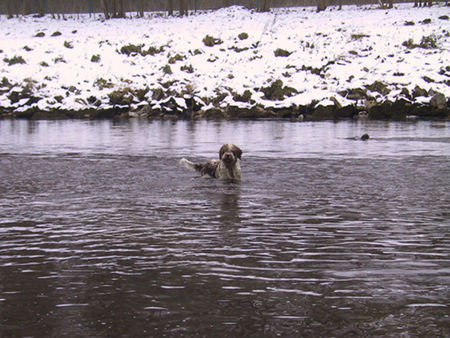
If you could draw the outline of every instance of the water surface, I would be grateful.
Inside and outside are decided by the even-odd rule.
[[[449,232],[450,178],[450,123],[445,121],[399,123],[387,122],[292,123],[283,121],[174,122],[124,121],[16,121],[2,120],[0,129],[0,336],[320,336],[449,336],[450,236]],[[233,183],[201,178],[179,166],[178,161],[183,156],[199,161],[217,157],[219,146],[225,142],[237,143],[243,150],[243,183]],[[368,132],[372,138],[366,142],[352,139]]]

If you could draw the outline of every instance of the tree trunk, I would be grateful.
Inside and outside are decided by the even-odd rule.
[[[110,19],[110,16],[108,8],[107,0],[101,0],[101,3],[105,17],[105,19]]]
[[[125,16],[123,1],[124,0],[117,0],[118,6],[117,5],[116,17],[120,18],[124,18]]]
[[[173,0],[168,0],[168,14],[169,16],[173,16]]]
[[[179,10],[180,16],[182,16],[187,15],[186,2],[185,0],[179,0]]]
[[[142,17],[140,18],[144,17],[144,0],[139,0],[138,7],[139,17]]]
[[[318,12],[323,11],[327,8],[326,0],[318,0],[317,10]]]
[[[270,10],[270,0],[260,0],[260,5],[258,11],[263,12],[269,12]]]
[[[11,3],[14,0],[6,0],[6,6],[8,17],[9,18],[13,18],[14,14],[15,14],[13,10],[13,7]]]
[[[23,15],[27,15],[30,14],[30,10],[28,2],[28,0],[23,0],[23,8],[22,13]]]
[[[45,15],[46,9],[46,0],[39,0],[38,3],[38,14],[41,18],[42,17]]]

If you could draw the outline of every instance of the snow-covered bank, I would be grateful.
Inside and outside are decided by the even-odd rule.
[[[450,90],[450,57],[449,7],[413,8],[413,4],[401,4],[390,10],[382,10],[374,6],[348,6],[340,11],[333,9],[318,13],[312,8],[273,9],[271,13],[258,13],[239,7],[199,13],[184,18],[171,18],[153,13],[142,19],[117,19],[105,21],[78,15],[66,20],[26,17],[11,19],[0,16],[0,116],[48,117],[54,116],[106,116],[127,112],[131,115],[158,116],[212,117],[303,116],[317,118],[351,117],[365,110],[373,118],[400,118],[409,115],[448,117]]]

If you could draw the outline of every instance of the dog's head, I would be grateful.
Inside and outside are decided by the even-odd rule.
[[[241,159],[242,151],[240,148],[233,144],[224,144],[220,149],[219,153],[219,157],[225,164],[229,165],[233,165],[239,159]]]

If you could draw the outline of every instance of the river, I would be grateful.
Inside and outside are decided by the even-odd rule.
[[[377,121],[306,122],[266,121],[152,121],[134,119],[121,121],[40,121],[0,120],[0,336],[71,337],[141,336],[266,337],[450,336],[450,231],[450,121],[381,122]],[[177,164],[182,156],[197,161],[217,158],[221,143],[235,143],[243,149],[242,161],[243,182],[235,183],[201,178]],[[354,140],[366,132],[371,136],[368,141]]]

